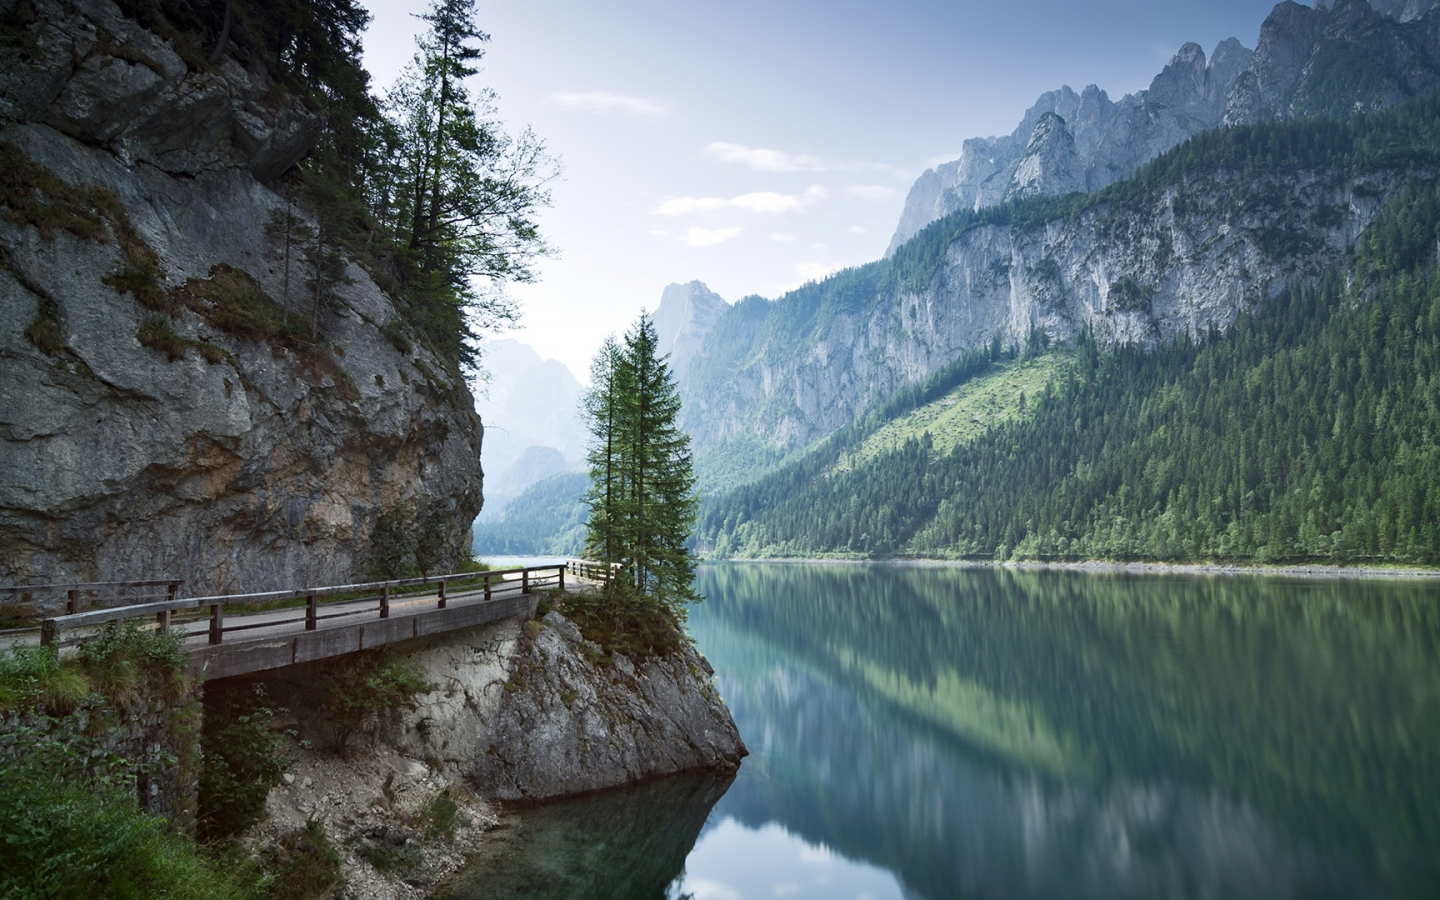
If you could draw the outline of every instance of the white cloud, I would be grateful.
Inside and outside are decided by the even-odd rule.
[[[822,160],[808,155],[792,155],[780,150],[747,147],[743,145],[723,142],[712,142],[704,148],[704,155],[709,158],[728,163],[738,163],[759,171],[775,172],[820,171],[828,168]]]
[[[792,882],[783,882],[773,885],[772,890],[772,895],[778,898],[798,895],[800,892],[800,887],[798,883]]]
[[[667,107],[649,99],[618,94],[607,91],[590,91],[586,92],[553,92],[546,95],[546,99],[553,103],[569,108],[602,115],[616,113],[624,115],[650,117],[660,117],[668,114]]]
[[[803,194],[791,195],[768,192],[752,192],[728,199],[713,197],[692,197],[688,196],[671,199],[654,208],[652,214],[664,216],[680,216],[732,207],[761,213],[776,214],[797,211],[828,198],[828,192],[822,185],[812,185]]]
[[[684,887],[688,894],[697,900],[742,900],[742,895],[735,889],[722,883],[702,878],[686,879]]]
[[[715,229],[709,229],[697,227],[690,227],[687,232],[685,240],[688,246],[693,247],[709,246],[725,242],[739,235],[743,230],[738,227]]]
[[[719,209],[726,207],[731,202],[722,198],[685,196],[666,201],[652,210],[652,214],[666,216],[678,216]]]
[[[770,234],[771,241],[783,243],[791,243],[797,240],[796,235],[785,233],[777,233],[779,232]]]
[[[801,262],[796,265],[796,273],[805,281],[819,281],[844,267],[840,265],[817,262]],[[802,851],[802,861],[815,861],[804,856],[805,852],[814,852],[805,847]],[[823,852],[828,852],[821,848]]]
[[[896,195],[896,191],[889,187],[881,185],[864,185],[858,184],[845,187],[846,192],[863,200],[878,202],[888,201]]]
[[[856,225],[848,228],[848,233],[859,235],[867,234],[867,230],[864,227]]]
[[[648,232],[651,236],[663,238],[669,236],[669,231],[662,229],[653,229]]]

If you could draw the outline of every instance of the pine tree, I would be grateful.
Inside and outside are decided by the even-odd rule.
[[[494,92],[468,88],[489,37],[474,25],[474,0],[435,0],[422,18],[431,27],[419,43],[419,51],[388,98],[390,149],[387,174],[391,182],[381,194],[385,208],[376,216],[394,227],[410,292],[418,301],[410,318],[425,332],[455,341],[442,349],[467,364],[475,361],[470,339],[475,332],[515,318],[515,305],[494,285],[534,280],[534,259],[548,252],[534,215],[550,200],[544,185],[554,176],[556,165],[530,130],[510,136],[494,118]]]
[[[587,536],[587,552],[607,563],[619,563],[623,586],[678,613],[686,602],[697,599],[692,588],[695,560],[686,546],[693,531],[698,506],[689,437],[677,426],[681,400],[665,359],[657,354],[658,337],[652,320],[643,312],[620,344],[609,338],[592,364],[592,384],[583,402],[594,442],[589,457],[592,486],[587,498],[591,511]]]

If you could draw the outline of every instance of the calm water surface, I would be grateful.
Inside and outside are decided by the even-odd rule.
[[[451,889],[452,898],[868,898],[1440,898],[1440,584],[1003,571],[881,566],[730,564],[702,567],[698,581],[709,601],[692,611],[690,625],[752,751],[736,778],[688,777],[517,813]]]

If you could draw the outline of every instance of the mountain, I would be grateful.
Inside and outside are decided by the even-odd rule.
[[[888,256],[931,222],[962,209],[977,210],[1014,198],[1098,190],[1135,172],[1140,166],[1192,136],[1219,126],[1302,116],[1341,115],[1364,109],[1380,109],[1440,86],[1440,21],[1431,15],[1435,0],[1326,0],[1313,9],[1289,1],[1277,5],[1264,24],[1253,53],[1233,38],[1219,43],[1208,60],[1199,45],[1185,44],[1147,89],[1114,102],[1094,84],[1077,94],[1067,86],[1041,96],[1010,135],[965,140],[960,158],[926,171],[913,185],[887,251]]]
[[[1340,122],[1424,88],[1420,60],[1438,60],[1440,11],[1406,22],[1379,14],[1358,0],[1339,0],[1327,11],[1282,2],[1267,19],[1253,56],[1223,99],[1203,89],[1232,79],[1215,73],[1222,57],[1234,70],[1249,52],[1230,42],[1207,63],[1196,47],[1184,49],[1145,94],[1122,102],[1144,107],[1177,96],[1156,119],[1180,127],[1174,109],[1229,110],[1242,87],[1278,114],[1199,133],[1102,190],[1051,197],[1046,186],[1073,184],[1090,153],[1105,132],[1071,128],[1061,109],[1027,113],[1025,175],[1009,201],[974,209],[967,206],[930,223],[881,261],[843,271],[772,301],[748,297],[733,306],[712,326],[681,381],[685,420],[702,471],[719,466],[733,486],[765,468],[878,409],[902,388],[922,384],[969,351],[990,345],[1071,344],[1088,335],[1102,348],[1159,345],[1229,327],[1241,313],[1290,284],[1311,280],[1343,259],[1357,238],[1411,175],[1414,159],[1386,154],[1360,128],[1402,128],[1395,119],[1357,119],[1355,127]],[[1136,131],[1138,159],[1175,131],[1168,125]],[[1351,59],[1353,78],[1337,80],[1321,61]],[[1311,118],[1312,108],[1345,113],[1339,118]],[[1276,120],[1297,122],[1292,132],[1268,126]],[[1430,151],[1423,141],[1414,146],[1421,158]],[[1314,141],[1312,153],[1295,141]]]
[[[1218,44],[1208,61],[1200,46],[1186,43],[1147,89],[1114,102],[1094,84],[1077,94],[1068,86],[1042,95],[1010,136],[966,139],[960,158],[925,172],[912,187],[886,255],[892,253],[931,222],[960,210],[976,210],[1008,200],[1039,194],[1060,195],[1074,191],[1095,191],[1133,173],[1140,165],[1194,135],[1223,123],[1227,98],[1235,81],[1251,62],[1252,53],[1233,38]]]
[[[1071,350],[1052,351],[1035,341],[1021,358],[999,348],[968,354],[921,388],[902,392],[876,414],[844,429],[758,480],[706,501],[701,513],[701,545],[719,556],[927,556],[1013,560],[1133,560],[1440,564],[1440,279],[1440,151],[1440,97],[1397,109],[1415,139],[1406,145],[1385,127],[1366,129],[1375,141],[1414,161],[1421,173],[1405,184],[1346,255],[1319,278],[1300,279],[1242,313],[1226,331],[1212,330],[1196,341],[1185,335],[1149,350],[1136,345],[1105,351],[1087,334]],[[1271,126],[1263,130],[1294,134],[1295,126]]]
[[[685,284],[670,284],[664,288],[660,304],[653,316],[658,336],[658,351],[661,356],[669,355],[670,368],[677,378],[681,376],[700,347],[707,333],[730,306],[727,302],[698,280]]]
[[[486,475],[487,506],[498,507],[539,479],[578,463],[583,459],[585,434],[578,409],[581,386],[563,362],[543,359],[532,347],[513,340],[499,340],[486,343],[483,358],[488,380],[477,393],[475,407],[485,424],[485,439],[481,462]]]
[[[483,556],[580,556],[583,551],[588,508],[582,499],[590,484],[588,473],[566,471],[535,481],[493,513],[488,511],[475,523],[472,540],[473,553]]]

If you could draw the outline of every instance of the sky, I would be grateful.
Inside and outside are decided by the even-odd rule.
[[[584,382],[591,356],[607,334],[623,332],[644,307],[653,311],[666,284],[700,279],[731,303],[751,293],[774,298],[806,281],[883,256],[912,181],[928,167],[958,157],[963,139],[1011,132],[1041,92],[1099,84],[1113,99],[1144,88],[1183,44],[1192,40],[1209,52],[1232,35],[1252,48],[1272,0],[986,0],[851,2],[592,0],[478,1],[477,26],[491,36],[476,86],[494,89],[500,118],[512,132],[530,125],[564,167],[540,224],[557,254],[540,262],[538,282],[511,288],[523,311],[518,327],[502,333],[564,363]],[[373,20],[365,37],[365,62],[378,93],[388,88],[412,55],[426,0],[369,0]]]

